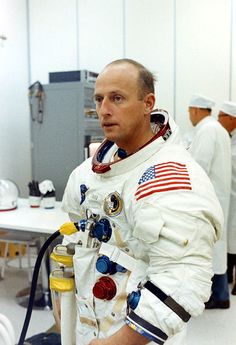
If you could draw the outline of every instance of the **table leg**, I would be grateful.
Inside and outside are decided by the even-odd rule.
[[[39,284],[38,283],[34,301],[33,309],[38,310],[51,310],[52,308],[51,296],[49,286],[50,263],[49,256],[49,251],[48,249],[44,256],[41,265],[41,275],[42,285]],[[30,291],[30,287],[27,288],[22,290],[17,293],[16,296],[17,302],[22,306],[27,308],[28,306]],[[38,252],[42,245],[45,241],[45,238],[41,237],[37,242],[38,250]]]

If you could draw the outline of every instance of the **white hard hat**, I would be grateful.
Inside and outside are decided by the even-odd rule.
[[[215,104],[215,102],[211,99],[207,97],[198,94],[194,94],[191,98],[189,103],[189,107],[203,108],[206,109],[212,109],[212,108]]]
[[[236,103],[228,101],[224,101],[219,110],[228,115],[233,116],[231,117],[236,117]]]
[[[19,194],[19,190],[16,184],[10,180],[6,179],[0,179],[0,211],[6,211],[15,209],[17,206],[17,202]]]

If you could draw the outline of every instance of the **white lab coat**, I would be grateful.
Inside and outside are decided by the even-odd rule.
[[[75,221],[84,218],[89,214],[98,215],[109,220],[112,228],[112,236],[108,243],[114,249],[115,255],[110,258],[119,264],[120,253],[127,254],[127,264],[129,257],[136,259],[133,267],[125,273],[117,273],[110,276],[115,282],[117,289],[117,295],[112,300],[101,300],[93,296],[92,288],[102,275],[95,268],[96,261],[103,246],[90,248],[82,247],[86,241],[86,232],[79,232],[75,235],[65,237],[64,243],[81,241],[75,248],[74,265],[77,294],[77,314],[76,345],[87,345],[92,338],[106,338],[115,332],[127,322],[126,297],[129,292],[136,291],[138,282],[149,279],[184,308],[191,316],[198,316],[204,309],[204,304],[209,298],[211,292],[212,262],[212,250],[215,241],[219,238],[223,221],[222,211],[209,178],[202,169],[192,158],[181,144],[177,127],[172,123],[173,133],[166,142],[160,137],[134,154],[113,164],[110,171],[103,174],[95,174],[91,168],[91,159],[87,160],[74,170],[70,176],[63,199],[63,208]],[[177,344],[172,337],[180,332],[184,333],[186,324],[177,315],[144,287],[141,291],[141,298],[134,313],[149,324],[165,333],[170,337],[165,344]],[[190,189],[186,191],[177,178],[173,190],[168,190],[168,181],[155,192],[149,190],[150,194],[139,199],[137,194],[140,178],[149,174],[149,168],[158,164],[167,164],[167,174],[172,173],[168,165],[182,164],[186,166],[190,181]],[[119,193],[124,205],[119,213],[111,216],[107,214],[104,207],[107,196],[115,192]],[[111,160],[117,148],[113,146],[106,155],[106,161]],[[80,188],[82,184],[86,185],[85,201],[81,197]],[[131,318],[132,327],[138,326],[142,329],[142,325],[134,323]]]
[[[189,150],[194,159],[200,164],[210,178],[222,208],[224,216],[224,230],[221,238],[216,244],[214,249],[213,264],[213,270],[215,274],[225,274],[227,267],[227,221],[229,208],[229,204],[231,184],[231,155],[230,138],[228,133],[216,119],[210,116],[207,116],[196,125],[195,130],[195,135]]]
[[[230,201],[229,215],[228,218],[228,253],[232,254],[236,254],[236,130],[235,128],[231,134],[231,142],[232,164],[232,177]]]

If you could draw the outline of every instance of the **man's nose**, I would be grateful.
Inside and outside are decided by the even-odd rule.
[[[110,115],[111,113],[111,106],[110,102],[108,98],[104,98],[101,103],[99,109],[100,116],[101,115]]]

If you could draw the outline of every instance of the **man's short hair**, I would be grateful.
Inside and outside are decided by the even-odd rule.
[[[141,100],[142,99],[149,93],[155,93],[155,86],[154,86],[156,79],[153,73],[148,70],[148,69],[138,62],[134,60],[126,58],[121,59],[115,60],[114,60],[105,67],[118,64],[128,63],[132,65],[137,69],[139,74],[138,81],[138,91],[139,89],[138,96]]]

